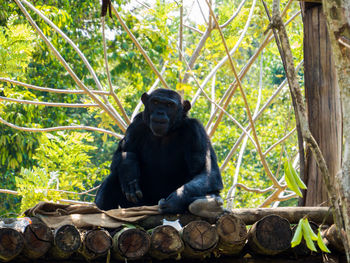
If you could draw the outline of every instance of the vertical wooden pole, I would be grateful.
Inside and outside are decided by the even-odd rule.
[[[305,92],[308,114],[310,129],[313,135],[317,141],[324,156],[331,176],[331,182],[333,182],[336,174],[341,168],[341,159],[342,125],[341,106],[339,89],[337,83],[334,65],[326,22],[323,12],[321,4],[313,3],[302,3],[304,28],[304,64]],[[306,149],[306,163],[305,176],[304,180],[308,187],[301,205],[310,206],[322,205],[324,206],[329,205],[326,188],[323,182],[315,161],[311,153],[310,149]]]

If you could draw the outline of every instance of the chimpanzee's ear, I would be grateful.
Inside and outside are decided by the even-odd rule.
[[[148,101],[149,97],[150,96],[146,93],[143,93],[141,97],[141,101],[142,101],[144,105],[146,105]]]
[[[187,113],[191,108],[191,104],[188,100],[184,100],[183,103],[183,109],[184,113]]]

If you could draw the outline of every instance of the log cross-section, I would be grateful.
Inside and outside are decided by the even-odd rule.
[[[0,227],[0,261],[4,261],[5,262],[9,261],[13,259],[18,255],[20,254],[24,246],[24,240],[22,234],[17,231],[14,229],[6,227]]]
[[[81,241],[80,234],[76,227],[68,224],[69,225],[64,225],[54,230],[54,245],[49,251],[49,252],[53,258],[62,259],[67,259],[75,252],[79,249],[81,245]]]
[[[280,253],[288,249],[290,245],[292,238],[292,232],[290,227],[290,223],[285,219],[276,215],[271,215],[265,217],[254,224],[251,228],[248,233],[248,244],[251,250],[255,253],[265,255],[275,255]]]

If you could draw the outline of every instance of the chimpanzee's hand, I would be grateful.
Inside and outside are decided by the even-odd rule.
[[[178,213],[182,213],[187,210],[188,203],[183,195],[180,194],[176,191],[172,193],[165,199],[161,199],[158,203],[160,212],[165,214],[166,213],[174,214]]]
[[[139,186],[140,170],[138,161],[136,157],[136,154],[128,152],[122,152],[122,160],[118,168],[119,179],[121,184],[122,191],[128,201],[134,203],[138,203],[143,197],[142,191]]]

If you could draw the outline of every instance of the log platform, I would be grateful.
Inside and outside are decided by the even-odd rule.
[[[323,231],[323,238],[331,250],[332,254],[310,253],[302,242],[297,248],[290,248],[294,225],[289,222],[288,216],[284,217],[285,211],[280,212],[276,209],[277,213],[263,211],[263,216],[259,215],[256,209],[250,218],[246,210],[242,211],[225,212],[215,219],[208,220],[191,215],[152,216],[136,225],[127,224],[117,229],[104,229],[97,227],[90,229],[79,229],[73,225],[64,225],[55,229],[50,229],[37,218],[13,219],[0,219],[0,262],[36,262],[40,263],[57,262],[124,262],[128,261],[139,262],[179,262],[203,262],[268,263],[281,262],[285,263],[300,262],[304,263],[335,262],[345,262],[344,250],[339,239],[337,229],[331,223],[331,219],[327,219],[330,223]],[[163,217],[174,220],[179,219],[183,229],[178,229],[169,225],[161,225]],[[321,222],[317,222],[321,217],[316,215],[315,210],[310,211],[311,219],[316,219],[312,226],[315,230]],[[297,219],[294,212],[291,220],[294,224]],[[323,207],[321,211],[324,216],[329,216]],[[260,218],[252,223],[251,218]],[[301,217],[309,213],[300,213]]]

